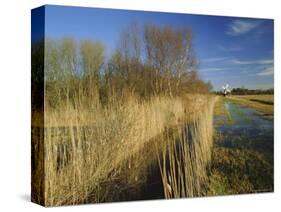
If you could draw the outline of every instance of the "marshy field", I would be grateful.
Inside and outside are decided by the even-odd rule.
[[[214,123],[215,127],[214,146],[212,156],[212,160],[209,190],[210,195],[238,194],[245,193],[272,192],[274,187],[273,182],[273,154],[274,150],[273,139],[274,120],[273,116],[274,106],[274,99],[273,95],[234,95],[226,98],[221,98],[217,103]]]
[[[192,50],[192,34],[190,29],[177,29],[167,26],[146,25],[140,34],[136,25],[130,25],[120,36],[120,44],[110,57],[105,55],[105,44],[92,40],[77,40],[70,38],[41,40],[33,44],[32,49],[32,201],[48,206],[138,200],[161,199],[264,192],[273,191],[273,95],[230,95],[225,97],[212,93],[212,86],[201,79],[198,73],[198,64]]]

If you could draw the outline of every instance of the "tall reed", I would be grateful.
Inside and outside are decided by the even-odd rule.
[[[105,107],[95,107],[95,109],[86,109],[82,107],[73,107],[67,104],[63,109],[55,110],[45,106],[45,121],[44,139],[35,138],[34,143],[44,142],[44,158],[39,157],[34,160],[44,160],[44,197],[45,205],[53,205],[72,204],[84,202],[101,202],[113,200],[110,190],[112,190],[109,185],[113,185],[120,176],[125,174],[123,168],[127,163],[130,167],[130,160],[143,148],[144,144],[153,138],[163,133],[165,129],[178,124],[180,120],[185,114],[185,107],[183,102],[180,98],[156,97],[146,101],[140,101],[132,96],[127,98],[126,102],[119,103],[115,102]]]
[[[207,167],[211,157],[211,153],[213,142],[213,111],[216,98],[212,97],[213,98],[207,98],[204,106],[200,107],[200,111],[192,116],[192,121],[182,126],[178,126],[175,131],[166,131],[162,137],[161,148],[158,147],[158,161],[161,173],[165,197],[170,198],[191,197],[203,195],[206,190],[207,176]]]
[[[147,142],[164,133],[166,129],[179,125],[186,117],[190,119],[198,113],[200,109],[205,103],[205,97],[201,95],[191,95],[184,98],[159,96],[145,100],[141,100],[132,95],[116,98],[112,96],[106,105],[102,105],[98,97],[93,99],[78,93],[74,98],[74,104],[66,94],[66,99],[58,96],[56,104],[60,107],[54,108],[47,104],[48,93],[46,92],[44,112],[44,130],[40,130],[40,136],[33,135],[32,143],[36,151],[40,150],[41,154],[34,154],[36,163],[33,172],[35,193],[44,193],[38,197],[47,206],[53,206],[67,204],[75,204],[85,202],[104,202],[122,199],[118,195],[141,181],[145,175],[142,162],[149,159],[141,158],[139,153]],[[202,133],[204,122],[209,118],[201,117],[202,120],[193,121],[197,127],[193,137],[200,141],[200,151],[204,151],[201,136],[209,136]],[[41,122],[37,122],[36,113],[34,113],[33,122],[33,129],[42,129]],[[203,163],[208,159],[191,156],[196,159],[193,163]],[[192,147],[197,150],[192,154],[201,154],[198,148]],[[181,151],[187,151],[187,147],[183,146]],[[196,165],[196,169],[200,169],[200,166]],[[40,178],[43,173],[44,179]],[[125,182],[120,186],[121,181]]]

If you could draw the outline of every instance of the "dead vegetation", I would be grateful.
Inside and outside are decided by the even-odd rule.
[[[82,203],[115,201],[124,199],[124,191],[137,190],[140,184],[145,182],[146,170],[144,160],[149,160],[141,157],[140,153],[151,140],[162,134],[167,130],[185,122],[190,122],[194,126],[192,139],[195,143],[192,148],[192,155],[187,154],[188,148],[182,140],[182,153],[181,158],[183,163],[188,162],[188,157],[193,158],[186,169],[192,169],[192,175],[196,177],[196,183],[186,174],[186,180],[177,179],[181,186],[186,183],[186,188],[180,192],[183,196],[193,196],[199,193],[199,185],[205,176],[204,169],[210,156],[207,152],[211,145],[212,117],[213,97],[208,94],[208,86],[198,78],[196,70],[196,62],[192,49],[192,38],[190,29],[174,29],[170,27],[161,27],[150,25],[146,26],[141,34],[137,25],[132,25],[121,34],[119,46],[109,59],[105,59],[105,47],[101,42],[86,40],[79,43],[70,38],[59,40],[50,39],[33,45],[32,50],[32,82],[33,86],[32,97],[32,150],[33,154],[32,177],[32,200],[47,206]],[[175,197],[179,194],[175,185],[175,195],[165,197]],[[188,191],[190,186],[194,187],[195,191]],[[163,170],[168,168],[164,166]]]

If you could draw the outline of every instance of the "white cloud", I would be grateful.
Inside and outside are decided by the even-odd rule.
[[[245,20],[240,19],[232,21],[226,33],[227,34],[232,36],[236,36],[240,35],[245,34],[253,30],[258,27],[261,23],[260,21],[249,20]]]
[[[245,49],[241,47],[231,47],[219,46],[219,48],[221,51],[228,52],[232,52],[241,51]]]
[[[221,71],[226,70],[226,68],[203,68],[205,69],[201,69],[201,71],[206,72],[210,72]]]
[[[274,67],[273,66],[269,66],[269,67],[264,68],[264,70],[260,71],[262,72],[257,73],[257,76],[270,76],[274,74]]]
[[[233,59],[235,60],[231,60],[230,62],[236,65],[253,65],[251,64],[260,65],[266,65],[273,64],[274,62],[274,60],[272,59],[268,59],[252,60],[243,60]]]
[[[230,58],[226,57],[218,57],[216,58],[208,58],[201,60],[204,62],[214,62],[223,61]]]

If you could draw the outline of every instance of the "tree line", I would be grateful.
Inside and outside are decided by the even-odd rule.
[[[233,88],[231,93],[234,95],[250,95],[267,94],[274,94],[274,90],[273,88],[267,89],[248,89],[244,87],[240,87],[242,88]]]
[[[88,40],[83,40],[78,42],[72,38],[65,38],[58,40],[47,39],[39,42],[33,43],[32,48],[32,82],[34,90],[34,95],[42,93],[41,85],[44,81],[45,97],[49,104],[55,106],[61,99],[76,100],[81,97],[87,97],[88,99],[97,98],[105,103],[113,96],[121,96],[129,93],[142,98],[148,98],[152,96],[163,95],[172,97],[182,95],[188,93],[204,93],[209,92],[210,86],[198,78],[198,64],[193,50],[192,41],[192,32],[190,28],[174,28],[170,26],[160,26],[149,24],[140,27],[137,23],[133,23],[122,31],[116,48],[110,56],[106,56],[106,45],[98,41]]]

